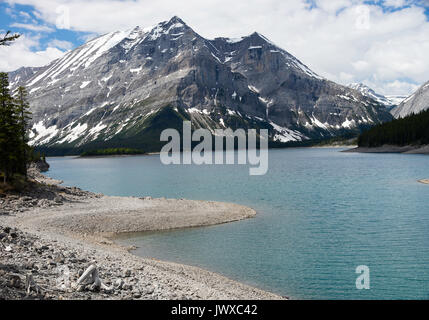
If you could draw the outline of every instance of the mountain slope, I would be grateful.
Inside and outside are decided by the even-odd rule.
[[[382,105],[357,91],[334,83],[318,76],[298,60],[257,33],[235,40],[224,38],[208,40],[200,36],[179,18],[175,17],[150,28],[136,28],[123,32],[113,32],[97,38],[74,50],[43,68],[24,68],[10,74],[11,86],[26,85],[30,94],[33,116],[31,144],[44,148],[70,150],[85,150],[102,147],[132,147],[155,151],[160,149],[159,134],[164,128],[181,128],[182,120],[191,120],[195,128],[201,127],[213,130],[217,128],[268,128],[272,140],[286,142],[333,136],[360,130],[392,118]]]
[[[395,118],[402,118],[412,114],[417,114],[425,110],[429,109],[429,81],[423,85],[413,94],[409,97],[405,99],[402,103],[391,111]]]

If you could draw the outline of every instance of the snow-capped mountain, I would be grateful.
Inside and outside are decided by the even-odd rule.
[[[351,131],[356,131],[393,118],[382,105],[359,92],[324,79],[313,72],[296,58],[257,33],[239,39],[217,38],[213,40],[204,39],[177,17],[149,28],[136,28],[122,32],[113,32],[92,40],[42,68],[23,68],[10,74],[11,87],[24,84],[29,91],[33,115],[32,131],[30,136],[32,145],[59,150],[80,150],[103,147],[136,147],[154,151],[160,149],[159,134],[164,128],[181,128],[183,120],[191,120],[195,128],[201,127],[213,130],[217,128],[269,128],[271,140],[285,142],[333,136]]]
[[[402,101],[406,99],[406,96],[397,96],[393,95],[385,96],[375,92],[375,91],[366,85],[362,83],[352,83],[347,86],[358,91],[364,95],[374,100],[387,107],[391,107],[399,105]]]
[[[417,91],[407,98],[399,105],[391,111],[391,112],[395,118],[402,118],[412,114],[417,114],[425,110],[429,109],[429,80],[417,90]]]

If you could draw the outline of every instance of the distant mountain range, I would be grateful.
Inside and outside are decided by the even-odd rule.
[[[407,98],[407,96],[385,96],[375,92],[375,91],[366,85],[362,83],[353,83],[349,85],[347,85],[351,88],[357,90],[363,94],[364,95],[373,99],[383,105],[384,105],[389,108],[389,107],[393,107],[398,106],[401,102]]]
[[[375,92],[374,90],[364,84],[360,83],[355,83],[348,85],[351,88],[359,91],[364,95],[373,99],[381,104],[385,105],[387,109],[389,109],[392,115],[396,118],[403,118],[409,115],[421,113],[419,112],[429,109],[429,81],[423,85],[415,92],[409,96],[384,96]]]
[[[176,16],[169,20],[148,28],[137,27],[132,30],[113,32],[94,39],[41,68],[22,68],[9,74],[12,89],[24,84],[29,90],[33,119],[30,138],[33,145],[61,154],[100,148],[130,147],[154,151],[160,150],[159,133],[166,128],[181,128],[183,120],[191,120],[194,128],[206,128],[212,131],[217,128],[268,128],[271,141],[284,142],[299,141],[332,137],[352,132],[358,132],[379,123],[393,120],[386,107],[388,99],[357,87],[352,89],[320,77],[296,58],[258,33],[238,39],[218,38],[211,40],[203,38]]]

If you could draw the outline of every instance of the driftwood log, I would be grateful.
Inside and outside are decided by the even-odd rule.
[[[77,291],[82,291],[87,286],[89,286],[89,289],[95,291],[95,290],[99,290],[101,289],[108,292],[110,292],[114,289],[111,287],[109,287],[103,283],[99,277],[98,267],[97,269],[96,265],[92,264],[93,265],[89,266],[78,280],[76,284],[77,288]]]

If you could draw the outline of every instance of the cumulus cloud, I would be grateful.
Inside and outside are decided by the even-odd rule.
[[[130,28],[136,26],[149,26],[178,15],[203,36],[210,38],[219,36],[238,37],[258,31],[301,60],[316,72],[332,80],[345,84],[349,82],[362,82],[373,85],[374,89],[386,94],[408,94],[417,85],[429,80],[429,24],[424,7],[429,1],[423,0],[388,0],[374,1],[371,5],[365,0],[259,0],[236,1],[224,0],[210,1],[190,0],[184,1],[160,0],[154,1],[146,0],[6,0],[10,4],[22,4],[34,6],[34,15],[48,24],[77,31],[100,34],[116,30]]]
[[[24,35],[17,40],[13,45],[6,47],[2,47],[0,51],[0,70],[4,72],[13,71],[23,66],[32,67],[36,67],[43,66],[56,59],[62,56],[64,52],[55,47],[49,46],[43,50],[39,50],[39,45],[38,38],[29,38]]]
[[[395,81],[386,83],[386,87],[392,92],[399,91],[409,92],[413,92],[417,90],[419,86],[415,85],[411,84],[412,83],[396,80]]]

